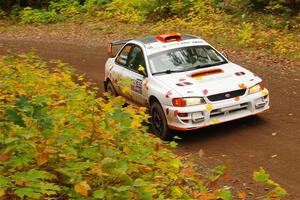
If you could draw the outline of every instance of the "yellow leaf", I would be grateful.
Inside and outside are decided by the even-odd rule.
[[[87,182],[86,181],[82,181],[78,183],[74,186],[75,191],[79,194],[83,196],[88,196],[88,192],[92,189],[91,188]]]
[[[126,87],[122,87],[122,92],[125,94],[130,95],[131,93],[131,89],[130,88],[125,86]]]
[[[4,189],[0,187],[0,197],[4,196],[5,194],[5,189]]]
[[[93,167],[89,172],[91,174],[95,174],[99,176],[103,175],[102,174],[102,170],[101,165],[97,165]]]
[[[136,129],[140,127],[142,125],[138,122],[140,121],[134,121],[131,123],[131,127]]]
[[[244,200],[246,199],[246,193],[244,192],[238,191],[237,194],[239,199]]]
[[[38,166],[40,166],[48,162],[49,160],[50,159],[48,154],[46,153],[39,153],[36,158],[36,159]]]

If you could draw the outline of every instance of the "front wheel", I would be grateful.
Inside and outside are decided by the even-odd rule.
[[[117,97],[115,96],[119,96],[118,95],[111,81],[108,80],[106,84],[105,85],[105,91],[111,94],[111,95]]]
[[[172,135],[169,130],[167,122],[165,115],[161,106],[158,102],[154,102],[150,107],[151,119],[151,124],[154,134],[161,138],[163,140],[167,140],[172,139]]]

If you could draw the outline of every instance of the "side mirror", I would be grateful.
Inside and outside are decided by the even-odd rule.
[[[229,59],[228,53],[226,51],[222,51],[221,54],[227,59]]]
[[[110,58],[114,57],[112,53],[112,44],[110,43],[107,47],[107,54],[109,58]]]
[[[141,65],[139,65],[138,68],[139,73],[143,75],[145,78],[147,75],[147,73],[145,67],[144,67]]]

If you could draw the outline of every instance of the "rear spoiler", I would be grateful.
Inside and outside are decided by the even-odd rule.
[[[113,51],[113,47],[122,45],[122,46],[124,45],[129,41],[133,39],[128,39],[126,40],[120,40],[114,41],[108,44],[107,51],[107,53],[109,57],[113,57],[115,56],[112,51]]]

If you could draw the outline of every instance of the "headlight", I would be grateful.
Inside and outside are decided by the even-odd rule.
[[[257,93],[263,90],[262,83],[258,83],[260,84],[257,84],[253,86],[249,89],[249,94],[252,94]]]
[[[174,98],[172,101],[173,105],[177,107],[193,106],[196,105],[205,104],[205,102],[203,98]]]

